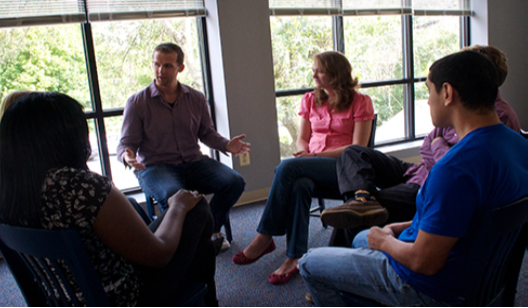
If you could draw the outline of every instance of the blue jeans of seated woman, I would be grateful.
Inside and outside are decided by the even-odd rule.
[[[354,248],[326,247],[312,249],[299,260],[299,267],[301,275],[306,283],[316,306],[343,307],[348,305],[339,294],[341,290],[358,296],[376,301],[386,306],[447,306],[445,302],[437,301],[417,291],[405,282],[397,275],[386,256],[379,251],[369,249],[366,235],[369,229],[358,233],[353,242]]]
[[[214,195],[209,204],[214,218],[214,232],[219,232],[227,217],[229,211],[239,198],[245,187],[245,181],[239,173],[217,161],[204,156],[203,158],[197,161],[184,163],[177,165],[162,164],[150,165],[136,173],[141,189],[148,195],[158,201],[162,212],[166,210],[168,206],[168,198],[181,189],[196,190],[203,194],[213,193]]]
[[[312,197],[341,198],[337,182],[336,167],[337,159],[318,157],[313,158],[295,158],[284,160],[275,169],[275,174],[267,202],[258,227],[257,232],[264,235],[278,236],[287,234],[287,248],[286,257],[293,259],[299,258],[307,251],[309,227],[309,213]],[[317,197],[314,193],[318,193]]]

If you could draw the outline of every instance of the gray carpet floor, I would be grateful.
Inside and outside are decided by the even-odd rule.
[[[232,307],[257,306],[275,307],[286,306],[313,306],[304,297],[307,291],[306,286],[299,275],[295,274],[287,285],[275,286],[268,283],[268,275],[279,267],[285,259],[285,237],[274,238],[278,248],[254,264],[243,266],[239,266],[231,263],[231,259],[235,253],[244,248],[249,244],[256,234],[256,228],[265,202],[255,204],[243,206],[232,209],[231,214],[231,221],[234,238],[231,249],[220,254],[217,259],[217,289],[220,306]],[[0,306],[7,307],[27,306],[3,259],[0,262]],[[318,218],[312,218],[310,225],[309,247],[319,247],[327,245],[332,230],[323,228]],[[520,276],[517,297],[515,305],[523,307],[528,305],[528,260],[525,256]],[[327,200],[327,207],[338,205],[336,201]]]

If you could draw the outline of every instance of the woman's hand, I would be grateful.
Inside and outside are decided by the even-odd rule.
[[[316,157],[316,154],[314,153],[310,153],[305,150],[302,150],[295,153],[293,153],[294,158],[307,157]]]
[[[183,189],[181,189],[173,195],[168,199],[168,203],[169,207],[176,207],[180,209],[185,213],[187,213],[198,204],[198,202],[202,200],[204,196],[203,194],[200,194],[196,191],[191,192]]]

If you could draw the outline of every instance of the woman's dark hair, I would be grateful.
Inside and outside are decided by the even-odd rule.
[[[7,109],[0,122],[0,219],[11,224],[37,226],[41,216],[41,192],[47,170],[55,168],[70,167],[79,169],[88,170],[86,162],[91,152],[88,134],[88,128],[82,106],[74,99],[64,94],[58,93],[41,93],[28,94],[20,98]]]
[[[494,64],[484,55],[473,51],[461,51],[444,57],[436,61],[430,66],[428,79],[435,85],[435,91],[439,94],[444,83],[449,83],[458,93],[463,106],[467,109],[482,112],[494,110],[495,102],[498,92],[498,79],[497,70]]]

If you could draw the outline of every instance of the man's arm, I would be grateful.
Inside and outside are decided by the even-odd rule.
[[[133,158],[135,161],[137,151],[142,138],[143,131],[143,127],[136,104],[133,104],[133,100],[136,99],[135,95],[127,100],[124,111],[120,142],[117,148],[117,159],[127,165],[134,167],[129,161]]]
[[[431,170],[434,164],[442,158],[447,152],[451,147],[444,137],[450,129],[455,130],[451,127],[449,128],[434,128],[424,139],[424,141],[420,149],[420,153],[423,159],[423,162],[428,170]]]
[[[227,152],[226,146],[230,140],[227,139],[222,136],[215,130],[211,117],[207,103],[203,94],[200,94],[201,97],[192,96],[200,108],[194,109],[202,113],[199,116],[200,121],[200,125],[198,131],[198,137],[202,143],[206,145],[210,148],[215,149],[227,155],[226,150]]]
[[[403,242],[394,237],[394,234],[390,228],[384,229],[373,226],[367,236],[370,249],[382,251],[387,253],[399,263],[417,273],[428,275],[434,275],[445,266],[451,251],[459,238],[436,235],[420,230],[418,231],[418,235],[414,243]]]
[[[411,226],[412,221],[407,222],[395,223],[389,224],[384,226],[384,228],[387,228],[393,231],[394,237],[398,238],[399,236],[403,231]]]

